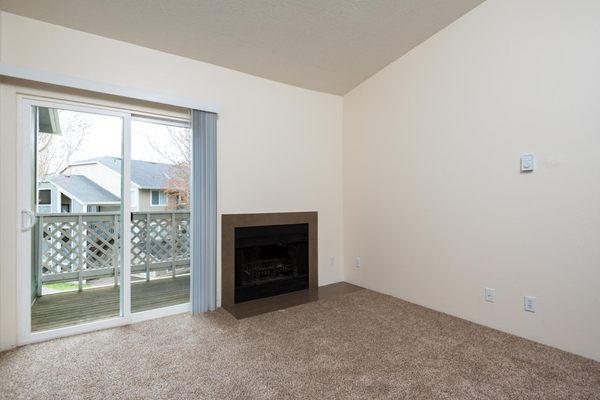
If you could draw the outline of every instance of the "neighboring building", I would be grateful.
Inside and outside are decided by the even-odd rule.
[[[120,209],[120,198],[95,183],[85,176],[81,175],[57,175],[38,183],[38,213],[54,213],[115,211]]]
[[[121,169],[122,159],[114,157],[101,157],[93,159],[75,162],[70,164],[57,175],[49,177],[38,183],[38,212],[43,213],[74,212],[105,212],[118,210],[120,206],[121,178]],[[175,165],[137,160],[131,160],[131,199],[132,211],[160,211],[170,209],[176,209],[182,206],[179,202],[180,196],[176,194],[168,194],[167,189]]]

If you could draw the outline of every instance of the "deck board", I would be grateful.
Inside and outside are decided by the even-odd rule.
[[[87,289],[81,292],[76,291],[42,296],[37,299],[32,306],[32,331],[39,331],[61,327],[75,325],[81,323],[118,316],[119,312],[119,288],[112,286],[107,287]],[[172,278],[159,279],[148,282],[137,282],[132,285],[131,295],[132,303],[132,312],[137,312],[189,302],[189,275]]]

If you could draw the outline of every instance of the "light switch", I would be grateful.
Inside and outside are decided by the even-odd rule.
[[[484,295],[485,301],[490,302],[495,302],[495,289],[491,288],[485,288],[484,291]]]
[[[521,172],[530,172],[534,171],[535,165],[535,159],[533,154],[525,154],[521,156],[520,162]]]
[[[526,311],[536,313],[537,301],[536,297],[532,296],[525,296],[524,299],[524,310]]]

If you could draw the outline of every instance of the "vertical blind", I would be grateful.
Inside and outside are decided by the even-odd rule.
[[[192,309],[193,314],[216,309],[216,250],[217,219],[216,196],[216,172],[217,164],[216,160],[217,146],[217,114],[204,111],[192,110],[192,149],[193,153],[192,178],[192,228],[191,287]]]

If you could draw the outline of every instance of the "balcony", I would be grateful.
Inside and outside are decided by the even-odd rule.
[[[68,213],[64,214],[38,214],[34,242],[35,256],[32,278],[32,332],[117,316],[119,312],[119,287],[121,267],[120,213]],[[131,293],[132,313],[156,308],[189,302],[190,236],[190,211],[160,211],[156,212],[135,212],[131,214],[130,228],[131,232]],[[52,293],[51,287],[59,283],[68,283],[74,290]]]

